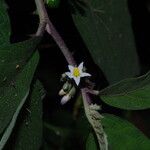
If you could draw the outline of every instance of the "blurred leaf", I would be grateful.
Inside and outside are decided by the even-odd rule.
[[[47,4],[49,8],[58,8],[60,4],[60,0],[46,0],[46,4]]]
[[[52,149],[54,150],[58,149],[65,150],[70,150],[85,149],[85,140],[86,140],[88,135],[91,130],[90,126],[84,114],[79,114],[82,116],[78,116],[78,119],[73,121],[71,118],[72,114],[70,112],[64,111],[60,111],[60,113],[57,112],[58,110],[56,111],[56,115],[52,115],[49,119],[51,121],[46,121],[44,124],[44,139],[46,143],[45,147],[47,148],[47,146]],[[67,121],[64,121],[65,120]]]
[[[105,131],[107,135],[108,141],[108,145],[109,149],[114,150],[138,150],[136,149],[142,150],[146,150],[150,149],[150,140],[132,124],[120,118],[113,115],[108,114],[104,114],[104,118],[102,119],[102,123],[105,129]],[[90,133],[88,139],[87,138],[86,149],[89,150],[97,150],[96,148],[97,144],[97,140],[96,142],[92,133]]]
[[[10,42],[9,38],[10,40],[10,33],[11,35],[10,30],[10,24],[9,19],[6,8],[7,8],[6,3],[5,5],[4,0],[0,0],[0,45],[4,45],[5,43],[5,45],[9,43]]]
[[[2,137],[0,143],[0,148],[2,148],[8,139],[8,138],[10,135],[14,126],[19,113],[28,95],[30,88],[30,84],[39,59],[39,56],[37,52],[36,52],[20,74],[19,73],[17,77],[14,86],[11,85],[0,87],[0,109],[0,132],[2,135]],[[4,130],[5,128],[5,132]],[[2,133],[3,131],[3,135]]]
[[[12,119],[6,130],[4,132],[1,138],[0,143],[0,149],[2,149],[5,145],[12,132],[14,127],[16,123],[17,118],[20,112],[22,107],[23,107],[23,105],[25,102],[29,93],[29,91],[27,91],[27,92],[24,98],[23,98],[16,111],[15,114],[14,114]]]
[[[42,149],[43,150],[54,150],[50,147],[49,147],[48,143],[44,141],[44,143]]]
[[[47,137],[48,144],[49,142],[51,146],[56,149],[56,147],[63,147],[65,142],[69,140],[72,134],[70,133],[73,133],[73,129],[69,128],[67,128],[60,126],[55,126],[51,124],[45,123],[44,124],[44,128],[45,126],[44,133],[46,139]]]
[[[27,102],[24,107],[22,112],[20,114],[14,131],[9,142],[7,144],[7,148],[5,149],[18,150],[36,150],[40,149],[42,141],[42,102],[43,92],[43,88],[40,82],[38,81],[37,80],[27,101]]]
[[[139,150],[146,150],[150,149],[150,140],[141,132],[133,125],[130,123],[118,117],[108,114],[104,114],[104,118],[102,119],[102,123],[105,129],[105,131],[108,137],[108,141],[109,149],[114,150]]]
[[[0,149],[2,149],[7,141],[16,123],[17,118],[23,105],[25,102],[30,90],[30,85],[36,68],[39,60],[39,56],[38,52],[35,52],[36,48],[39,43],[41,38],[37,37],[32,38],[23,42],[20,42],[15,44],[11,44],[9,38],[10,40],[10,25],[9,20],[6,9],[6,5],[3,0],[1,0],[0,5],[0,133],[1,137],[0,142]]]
[[[67,128],[73,127],[74,122],[72,114],[69,112],[68,114],[68,112],[63,110],[59,110],[57,109],[52,115],[49,121],[50,121],[50,124],[52,124],[56,126],[61,126]],[[66,120],[68,121],[63,121]]]
[[[144,75],[137,78],[134,78],[126,79],[106,88],[101,91],[100,92],[100,96],[103,101],[109,105],[119,108],[132,110],[145,109],[150,108],[150,72],[148,72],[148,73]]]
[[[94,135],[91,133],[90,133],[87,139],[86,144],[86,150],[98,150],[96,141],[95,140]]]
[[[71,113],[66,111],[58,111],[58,108],[53,115],[52,113],[52,116],[50,116],[49,120],[47,120],[44,124],[44,138],[47,143],[51,149],[55,150],[56,149],[68,150],[71,146],[72,148],[72,138],[75,138],[75,133],[77,133],[73,130],[75,130],[74,126],[75,127],[74,121]],[[74,150],[74,148],[71,149]],[[67,121],[64,121],[65,120]]]
[[[80,13],[79,9],[76,9],[76,13],[72,15],[76,26],[79,31],[81,36],[90,52],[95,62],[102,70],[106,76],[107,80],[111,83],[113,83],[125,78],[131,77],[137,75],[139,72],[138,60],[135,48],[134,40],[132,32],[131,23],[131,18],[130,18],[127,4],[127,0],[121,0],[123,1],[117,0],[84,0],[84,5],[80,6],[83,11]]]
[[[76,122],[77,123],[76,126],[77,131],[75,131],[79,133],[77,134],[80,134],[84,142],[87,138],[87,137],[91,131],[91,129],[92,131],[91,126],[86,117],[84,112],[80,112],[80,116],[78,116],[78,118]]]
[[[49,131],[53,131],[57,136],[60,136],[63,137],[61,136],[66,137],[70,134],[71,130],[72,129],[68,128],[60,127],[52,125],[53,124],[44,123],[44,127],[48,129]]]

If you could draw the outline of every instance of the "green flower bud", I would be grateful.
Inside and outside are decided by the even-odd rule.
[[[59,95],[62,96],[67,94],[62,88],[59,92]]]
[[[65,91],[64,92],[68,93],[68,90],[69,92],[72,86],[72,84],[68,82],[66,82],[63,86],[63,88],[61,88]]]
[[[60,0],[46,0],[46,4],[51,8],[58,8],[60,4]]]
[[[73,86],[69,92],[68,94],[72,97],[74,97],[74,96],[76,92],[76,88]]]

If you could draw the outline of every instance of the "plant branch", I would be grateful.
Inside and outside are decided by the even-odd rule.
[[[37,31],[36,36],[42,36],[45,30],[50,34],[56,43],[59,47],[61,51],[65,57],[68,63],[69,64],[75,66],[76,64],[75,60],[65,43],[64,41],[55,28],[48,16],[43,0],[35,0],[35,1],[37,8],[40,20],[40,23]],[[101,116],[96,110],[90,110],[90,106],[92,103],[92,101],[89,95],[89,93],[92,94],[97,94],[97,91],[90,90],[87,88],[82,88],[80,89],[82,94],[84,106],[86,116],[93,128],[95,132],[98,139],[99,145],[101,150],[107,150],[107,138],[103,130],[101,123],[99,123]]]
[[[84,106],[85,114],[89,122],[93,128],[94,131],[96,135],[98,140],[99,148],[101,150],[108,150],[108,145],[107,136],[104,131],[103,127],[101,123],[101,118],[103,118],[103,116],[101,116],[97,110],[97,108],[94,108],[90,109],[92,108],[88,105],[91,104],[91,101],[89,96],[86,90],[88,89],[83,88],[85,89],[81,89],[82,96],[83,98],[83,102]]]
[[[69,64],[75,66],[76,64],[76,63],[71,53],[66,45],[64,41],[55,28],[48,16],[43,0],[35,0],[36,5],[40,20],[40,23],[39,28],[36,34],[38,36],[42,35],[44,30],[46,29],[46,30],[52,37],[56,43],[59,47],[61,51],[65,57],[68,63]]]
[[[47,13],[43,0],[35,0],[36,5],[39,16],[40,22],[36,35],[37,36],[42,36],[45,30],[52,36],[54,40],[57,44],[59,47],[61,51],[65,57],[68,63],[69,64],[75,66],[76,64],[75,60],[72,55],[65,43],[61,36],[59,34],[50,20]],[[89,106],[91,104],[91,100],[89,96],[88,91],[87,92],[86,88],[82,88],[84,89],[81,89],[82,95],[85,96],[88,103]]]
[[[36,33],[36,36],[43,36],[44,32],[45,32],[46,22],[41,22],[39,25],[38,29]]]
[[[35,0],[36,5],[39,16],[40,22],[36,35],[38,36],[42,36],[45,30],[52,36],[55,42],[56,42],[59,47],[61,51],[65,57],[68,63],[69,64],[75,66],[76,64],[75,60],[72,55],[65,43],[61,36],[59,34],[50,20],[45,7],[43,0]],[[86,88],[82,88],[84,89],[81,89],[82,95],[85,95],[86,97],[87,102],[88,100],[88,104],[91,104],[91,100],[88,94],[89,91],[86,90]]]
[[[83,99],[83,101],[87,101],[85,103],[87,107],[92,103],[91,101],[91,97],[90,99],[88,92],[86,88],[82,88],[81,91]]]

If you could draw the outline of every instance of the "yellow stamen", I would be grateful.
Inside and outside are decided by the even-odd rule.
[[[77,77],[80,76],[80,71],[76,66],[73,71],[73,76]]]

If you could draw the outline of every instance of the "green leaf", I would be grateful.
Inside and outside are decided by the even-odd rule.
[[[9,21],[6,10],[6,6],[2,0],[2,5],[0,5],[0,13],[2,13],[2,15],[0,15],[3,19],[0,20],[0,30],[0,34],[2,34],[2,42],[0,38],[0,40],[3,44],[0,45],[0,135],[3,131],[4,133],[2,136],[2,142],[7,140],[9,136],[8,136],[11,132],[15,123],[15,121],[23,104],[24,104],[26,98],[29,92],[30,86],[31,81],[39,59],[39,54],[34,52],[41,38],[37,37],[32,38],[23,42],[12,44],[9,43],[10,30],[10,26]],[[7,130],[4,132],[3,130],[8,126]]]
[[[39,59],[39,55],[35,51],[36,48],[38,43],[39,43],[41,38],[37,37],[35,37],[25,41],[13,44],[4,45],[0,46],[0,97],[0,133],[4,132],[3,131],[8,125],[20,103],[25,96],[29,90],[31,81]]]
[[[102,123],[105,129],[105,131],[108,137],[108,141],[109,149],[114,150],[128,150],[146,150],[150,149],[150,140],[141,132],[133,125],[130,123],[120,118],[109,114],[105,114],[103,120],[102,118]]]
[[[43,150],[55,150],[53,148],[49,147],[48,143],[45,141],[44,142],[42,149]]]
[[[28,95],[30,88],[30,84],[31,82],[36,68],[39,58],[38,52],[36,52],[20,74],[19,73],[13,86],[11,84],[1,87],[0,88],[0,132],[2,135],[0,142],[0,147],[2,148],[5,144],[9,137],[15,124],[16,120],[23,105]]]
[[[66,145],[67,142],[69,144],[66,146],[70,146],[71,141],[69,141],[70,137],[71,139],[72,137],[75,133],[74,133],[73,129],[60,126],[55,126],[52,124],[44,123],[44,136],[46,140],[46,142],[47,140],[49,144],[50,142],[51,148],[52,146],[54,150],[57,147],[65,147]]]
[[[11,137],[11,138],[7,144],[6,149],[19,150],[36,150],[40,149],[42,141],[42,104],[43,92],[43,88],[40,82],[38,81],[37,80],[27,101],[27,102],[23,108],[22,112],[20,114],[18,119],[13,133]]]
[[[29,91],[27,91],[27,92],[24,98],[23,98],[16,111],[15,114],[14,114],[12,119],[6,130],[4,132],[1,138],[0,143],[0,149],[2,149],[5,145],[12,132],[14,127],[16,123],[17,118],[20,112],[22,107],[23,107],[23,105],[25,102],[29,93]]]
[[[100,97],[102,100],[103,101],[109,105],[119,108],[131,110],[145,109],[150,108],[150,72],[148,72],[148,73],[144,75],[137,78],[134,78],[126,79],[106,88],[101,91],[100,92]]]
[[[142,150],[146,150],[150,149],[150,140],[140,131],[133,125],[127,121],[113,115],[107,114],[103,114],[104,116],[105,117],[101,120],[106,132],[108,140],[108,149],[113,150],[138,150],[136,149]],[[97,142],[95,138],[94,137],[93,133],[90,133],[86,143],[86,150],[97,150]]]
[[[10,25],[9,20],[6,9],[6,5],[3,0],[1,0],[0,5],[0,133],[1,137],[0,142],[0,149],[2,149],[7,141],[16,123],[19,114],[22,107],[25,102],[30,90],[30,85],[36,68],[39,60],[39,56],[38,52],[35,52],[36,48],[39,43],[41,38],[39,37],[35,37],[25,41],[13,44],[11,44],[9,39],[10,37]]]
[[[73,145],[75,143],[71,141],[73,140],[71,139],[77,139],[75,138],[76,136],[75,123],[72,117],[72,114],[66,111],[61,111],[63,110],[55,109],[57,110],[53,113],[52,113],[50,118],[46,119],[46,121],[44,123],[44,138],[47,143],[48,145],[49,143],[49,149],[61,149],[63,150],[70,149],[74,150],[75,149]],[[78,142],[79,141],[76,141],[76,145]],[[66,120],[68,121],[63,121]]]
[[[139,72],[138,60],[135,47],[133,33],[132,35],[131,21],[129,13],[127,4],[127,0],[110,0],[112,1],[106,0],[85,0],[83,5],[79,5],[80,9],[78,8],[72,16],[76,26],[78,30],[93,58],[96,64],[101,68],[107,79],[111,83],[113,83],[123,79],[137,75]]]
[[[10,24],[8,15],[6,9],[7,7],[5,3],[4,4],[4,0],[0,0],[0,45],[5,45],[9,43],[10,41],[10,33],[11,35],[10,30],[11,32],[10,28]]]
[[[96,141],[95,140],[94,135],[91,133],[90,133],[87,139],[86,144],[86,150],[98,150]]]
[[[11,82],[11,81],[15,81],[16,76],[19,74],[30,59],[32,57],[33,53],[36,49],[38,44],[39,44],[41,38],[37,37],[33,37],[35,38],[32,38],[23,42],[20,42],[13,44],[4,45],[0,46],[0,87],[5,86]]]

